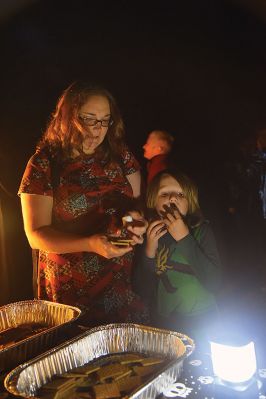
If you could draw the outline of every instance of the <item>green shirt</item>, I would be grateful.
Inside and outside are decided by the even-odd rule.
[[[210,311],[216,307],[216,303],[214,293],[218,288],[220,281],[220,261],[214,237],[211,229],[209,223],[205,222],[193,229],[187,236],[178,242],[168,233],[160,239],[155,259],[144,258],[146,266],[156,274],[158,278],[157,297],[157,311],[162,316],[167,317],[174,313],[186,316],[195,316]]]

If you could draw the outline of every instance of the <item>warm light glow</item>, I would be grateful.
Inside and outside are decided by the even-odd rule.
[[[211,352],[213,368],[213,371],[216,376],[225,381],[233,383],[241,383],[246,382],[252,378],[256,371],[256,359],[254,343],[252,342],[244,346],[238,347],[234,347],[211,342]]]

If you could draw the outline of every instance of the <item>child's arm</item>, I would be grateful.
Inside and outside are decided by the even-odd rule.
[[[141,261],[141,267],[147,270],[153,274],[156,274],[156,258],[150,258],[143,254]]]
[[[194,271],[196,276],[201,282],[205,286],[209,289],[215,291],[219,288],[221,280],[221,264],[213,232],[208,223],[204,223],[193,231],[182,240],[178,241],[177,246],[178,252],[183,255],[185,259],[187,259],[189,264]]]

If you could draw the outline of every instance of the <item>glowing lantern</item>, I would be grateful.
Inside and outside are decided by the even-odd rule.
[[[240,384],[249,381],[253,377],[256,372],[256,359],[254,343],[252,342],[244,346],[237,347],[229,346],[211,342],[211,347],[213,370],[214,374],[218,376],[221,380],[226,381],[232,383]]]
[[[255,348],[253,341],[243,345],[234,345],[223,344],[219,342],[210,342],[213,371],[215,378],[216,390],[221,393],[221,397],[227,397],[226,393],[234,391],[236,395],[234,397],[246,397],[248,392],[248,398],[251,399],[257,395],[257,382],[255,378],[257,367]]]

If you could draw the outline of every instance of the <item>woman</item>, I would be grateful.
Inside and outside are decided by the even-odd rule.
[[[65,90],[59,100],[54,114],[34,154],[29,161],[23,176],[19,191],[21,201],[25,232],[32,249],[39,249],[38,298],[78,306],[87,312],[87,324],[94,325],[111,322],[140,322],[146,320],[147,314],[145,307],[131,289],[132,247],[143,242],[142,234],[146,231],[146,222],[140,213],[134,209],[134,199],[140,195],[140,173],[138,163],[126,146],[124,140],[124,127],[119,110],[113,97],[107,90],[89,85],[83,82],[75,82]],[[130,239],[131,244],[120,246],[111,243],[108,237],[119,233]],[[120,221],[124,214],[130,214],[134,221],[122,230]]]
[[[155,177],[148,187],[147,194],[147,208],[153,214],[148,227],[143,261],[144,267],[157,277],[157,282],[155,290],[155,321],[159,326],[181,331],[193,337],[202,339],[210,326],[216,320],[217,310],[215,297],[220,283],[220,262],[214,237],[209,224],[203,219],[198,202],[197,190],[194,184],[187,176],[175,171],[166,170]]]

